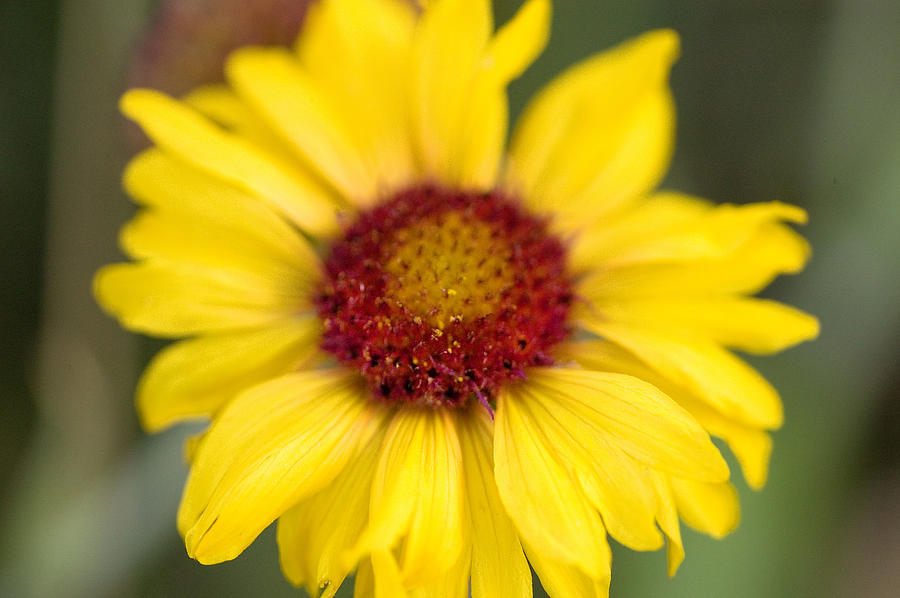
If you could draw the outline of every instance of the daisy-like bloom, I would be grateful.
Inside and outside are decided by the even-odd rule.
[[[636,550],[658,550],[666,541],[672,573],[683,557],[679,521],[717,537],[736,526],[739,508],[726,464],[709,435],[720,437],[734,453],[751,487],[764,484],[772,430],[781,424],[782,408],[774,388],[729,349],[768,354],[817,335],[816,319],[779,303],[750,297],[779,274],[799,271],[807,260],[809,247],[787,224],[805,221],[803,210],[778,203],[718,206],[683,194],[653,191],[665,172],[673,144],[674,112],[666,78],[679,46],[672,31],[654,31],[579,64],[556,79],[529,104],[507,147],[507,86],[541,51],[548,36],[549,0],[530,0],[494,34],[489,0],[434,0],[418,11],[404,0],[321,0],[312,7],[295,49],[241,48],[227,61],[227,86],[199,89],[180,101],[150,90],[130,91],[121,107],[157,143],[128,166],[124,184],[142,210],[122,231],[121,244],[135,262],[104,267],[94,281],[97,300],[130,330],[181,339],[154,358],[139,384],[137,402],[142,422],[151,432],[188,418],[208,418],[209,429],[189,445],[190,472],[177,520],[190,556],[205,564],[233,559],[276,519],[282,567],[289,581],[330,597],[354,570],[356,596],[530,597],[532,566],[551,597],[607,596],[610,576],[609,537]]]

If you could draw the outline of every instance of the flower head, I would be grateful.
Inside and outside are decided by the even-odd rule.
[[[106,266],[94,281],[98,301],[128,328],[151,335],[184,338],[155,357],[138,386],[138,409],[145,427],[154,431],[186,418],[209,418],[211,427],[191,448],[191,470],[177,519],[190,555],[205,564],[234,558],[275,519],[283,571],[290,581],[329,597],[354,570],[357,596],[466,596],[531,596],[529,562],[552,597],[607,595],[610,573],[609,536],[636,550],[658,549],[667,540],[671,573],[683,558],[678,520],[717,537],[734,529],[739,512],[728,469],[709,434],[726,441],[752,487],[764,485],[770,446],[768,431],[781,425],[781,404],[773,388],[729,349],[768,354],[817,335],[816,319],[779,303],[749,297],[782,273],[797,272],[808,259],[808,245],[785,223],[805,221],[802,209],[776,203],[721,207],[680,193],[655,192],[671,154],[675,116],[666,78],[679,48],[675,33],[657,30],[585,61],[560,76],[534,99],[513,131],[508,149],[506,87],[544,48],[550,15],[549,0],[530,0],[495,34],[488,0],[433,0],[420,13],[404,0],[321,0],[311,8],[295,51],[246,47],[229,58],[226,86],[199,89],[180,101],[146,89],[126,93],[121,106],[158,145],[130,163],[124,184],[143,209],[122,231],[122,247],[136,262]]]

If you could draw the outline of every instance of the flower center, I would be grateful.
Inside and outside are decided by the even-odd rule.
[[[515,283],[514,273],[509,266],[513,251],[506,240],[489,224],[456,211],[452,211],[423,220],[416,226],[412,226],[396,231],[386,245],[384,268],[388,274],[385,295],[396,304],[425,319],[435,328],[443,330],[448,323],[474,319],[496,311],[499,306],[501,294]]]
[[[491,403],[503,382],[524,376],[526,367],[552,364],[551,349],[568,335],[567,320],[573,287],[565,269],[565,250],[560,240],[548,233],[545,221],[527,212],[500,192],[482,193],[455,191],[427,186],[408,189],[370,210],[362,212],[331,249],[316,305],[324,324],[322,347],[345,365],[358,368],[369,381],[375,395],[388,400],[446,406],[462,405],[475,396],[484,404]]]

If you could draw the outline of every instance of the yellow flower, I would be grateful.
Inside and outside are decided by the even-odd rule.
[[[679,48],[673,31],[654,31],[583,62],[556,79],[528,106],[507,147],[507,85],[541,52],[548,36],[550,0],[528,0],[514,18],[494,34],[489,0],[434,0],[419,13],[403,0],[320,0],[312,9],[295,50],[242,48],[227,63],[228,86],[201,88],[180,101],[146,89],[127,92],[121,107],[158,144],[129,164],[124,184],[143,209],[122,231],[121,246],[136,262],[108,266],[98,273],[94,287],[99,302],[129,329],[154,336],[185,337],[156,356],[138,385],[138,410],[146,429],[157,430],[187,418],[209,418],[209,431],[190,445],[191,470],[177,520],[190,555],[205,564],[233,559],[276,519],[283,572],[294,583],[329,597],[355,569],[357,596],[465,596],[470,583],[473,598],[531,596],[530,564],[552,597],[607,596],[610,574],[608,536],[636,550],[657,550],[667,537],[671,573],[683,558],[678,520],[716,537],[737,524],[738,506],[726,464],[708,435],[720,437],[733,451],[751,487],[764,485],[772,430],[781,424],[782,406],[772,386],[730,351],[774,352],[817,335],[816,319],[773,301],[749,298],[779,274],[801,270],[809,247],[786,223],[806,220],[802,209],[777,203],[717,206],[680,193],[654,192],[670,158],[675,122],[667,74]]]

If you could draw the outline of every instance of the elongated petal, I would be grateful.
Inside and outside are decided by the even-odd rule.
[[[347,560],[352,562],[364,554],[393,548],[398,539],[405,535],[404,550],[401,566],[405,587],[415,587],[445,572],[456,563],[463,546],[462,476],[459,442],[450,415],[442,411],[426,409],[401,409],[396,413],[388,430],[376,471],[371,500],[369,525],[353,550],[348,553]]]
[[[303,68],[330,94],[341,113],[354,128],[356,140],[367,155],[367,161],[376,173],[379,193],[384,193],[411,183],[417,170],[414,158],[409,109],[409,93],[411,77],[412,39],[416,16],[411,2],[404,0],[322,0],[311,5],[306,17],[303,34],[298,37],[297,53]],[[366,204],[376,201],[377,196],[353,198]]]
[[[179,342],[161,351],[152,361],[141,377],[137,391],[137,407],[143,426],[150,431],[157,431],[185,418],[208,417],[220,409],[226,401],[245,389],[300,367],[316,353],[319,333],[319,322],[311,316],[281,322],[258,330],[210,336]]]
[[[471,555],[471,548],[467,545],[461,553],[456,563],[445,573],[425,584],[412,589],[408,592],[409,598],[466,598],[470,597],[469,590]]]
[[[657,471],[651,471],[650,474],[653,478],[656,491],[657,505],[657,520],[667,539],[667,565],[669,575],[674,576],[684,558],[685,554],[681,534],[677,508],[670,483],[671,478]]]
[[[374,576],[374,598],[405,598],[407,595],[398,566],[393,554],[386,550],[378,550],[373,553],[371,558]]]
[[[626,455],[618,455],[615,460],[610,459],[603,464],[604,468],[595,469],[593,473],[579,475],[582,487],[594,507],[601,513],[605,525],[610,535],[620,543],[635,550],[657,550],[662,544],[662,538],[654,524],[652,506],[648,500],[646,480],[637,463]]]
[[[327,488],[298,504],[279,518],[277,536],[282,569],[289,581],[297,586],[305,585],[310,595],[322,598],[332,598],[349,572],[343,558],[344,553],[351,548],[366,525],[371,488],[378,456],[378,451],[383,439],[383,431],[377,429],[371,439],[359,439],[356,453],[344,469]]]
[[[602,521],[567,468],[558,461],[548,440],[532,418],[516,390],[512,388],[500,394],[495,423],[494,451],[495,475],[500,496],[524,542],[540,547],[541,552],[547,559],[577,566],[593,579],[602,578],[607,574],[609,566],[609,550]]]
[[[307,293],[318,276],[318,268],[315,262],[306,263],[292,256],[285,259],[282,255],[269,252],[245,229],[192,218],[176,212],[155,210],[143,210],[120,230],[120,244],[126,254],[135,259],[157,258],[220,270],[246,272],[292,286],[300,293]]]
[[[770,223],[760,227],[755,235],[729,255],[719,259],[705,259],[673,264],[645,264],[603,269],[579,283],[579,292],[592,300],[601,300],[614,297],[675,297],[689,295],[704,295],[752,294],[764,289],[777,275],[800,272],[810,257],[810,247],[802,237],[785,225]]]
[[[430,420],[419,466],[421,470],[416,507],[413,513],[404,546],[401,570],[407,587],[415,587],[448,570],[455,564],[463,548],[462,459],[458,440],[452,418],[445,412],[435,412],[427,416]]]
[[[371,562],[371,558],[366,558],[360,563],[354,579],[354,598],[372,598],[375,592],[374,575]],[[403,596],[402,592],[398,595]]]
[[[218,124],[228,129],[241,129],[250,119],[260,119],[245,101],[241,98],[228,86],[224,84],[212,84],[196,88],[181,99],[184,103]]]
[[[492,27],[491,4],[486,0],[439,0],[428,5],[421,17],[416,29],[413,48],[414,62],[413,68],[412,107],[417,144],[426,177],[433,177],[450,184],[457,182],[458,158],[462,153],[458,144],[465,141],[458,136],[465,117],[467,104],[471,99],[471,86],[484,57]]]
[[[713,435],[721,438],[725,441],[740,464],[744,478],[750,488],[758,490],[765,485],[768,473],[768,464],[772,449],[772,439],[767,431],[741,421],[721,412],[695,394],[669,381],[664,380],[660,382],[660,387],[665,389],[674,397]]]
[[[464,465],[465,484],[472,529],[471,584],[472,598],[528,598],[532,597],[531,573],[513,526],[501,503],[494,478],[491,431],[487,416],[480,409],[461,414],[458,420],[458,430]]]
[[[680,517],[690,526],[697,530],[708,534],[719,539],[732,532],[738,525],[740,518],[738,495],[731,483],[709,484],[671,477],[670,483]]]
[[[268,525],[300,500],[320,490],[338,475],[353,452],[357,439],[367,437],[371,428],[378,425],[377,413],[366,399],[357,374],[340,370],[319,370],[290,374],[251,389],[232,401],[215,421],[199,447],[187,482],[178,516],[179,528],[184,535],[188,553],[205,565],[234,558]]]
[[[608,598],[610,581],[611,577],[608,570],[598,578],[592,578],[587,575],[578,567],[548,558],[542,546],[536,547],[525,544],[528,559],[538,576],[545,592],[552,598]]]
[[[768,475],[769,462],[773,446],[772,438],[769,434],[755,429],[736,426],[727,429],[723,425],[723,432],[716,433],[711,424],[709,430],[725,439],[728,445],[740,463],[745,480],[751,489],[758,490],[765,486]]]
[[[233,242],[257,258],[254,265],[263,259],[294,269],[311,277],[318,271],[318,258],[307,241],[261,200],[158,149],[152,149],[144,152],[130,162],[124,175],[124,185],[129,194],[140,204],[171,216],[197,223],[196,228],[214,231],[225,238],[221,242]],[[142,230],[124,233],[126,249],[137,257],[147,257],[160,254],[166,247],[172,258],[177,248],[169,248],[161,242],[148,237],[149,231]],[[157,228],[154,232],[167,239],[165,235]],[[186,244],[191,240],[186,238],[181,241]]]
[[[217,127],[183,104],[157,91],[136,89],[128,92],[121,98],[121,111],[136,121],[157,144],[198,168],[254,194],[288,216],[300,227],[314,234],[325,235],[334,233],[337,229],[335,203],[328,193],[304,173],[232,134]]]
[[[428,426],[428,418],[418,412],[401,410],[391,421],[380,454],[371,494],[369,523],[354,548],[344,556],[349,567],[364,555],[379,550],[390,550],[407,528],[416,504],[415,497],[421,472],[419,467]]]
[[[673,193],[660,193],[617,217],[604,219],[591,228],[580,233],[573,248],[572,262],[578,270],[592,266],[606,268],[641,263],[666,262],[678,262],[727,256],[748,240],[765,224],[782,221],[801,223],[806,222],[806,214],[802,209],[778,202],[760,203],[743,206],[723,205],[714,206],[695,198]]]
[[[321,492],[308,499],[302,500],[277,519],[277,540],[280,566],[285,578],[296,587],[304,586],[311,596],[318,596],[322,590],[329,591],[329,587],[319,588],[315,574],[318,566],[318,556],[308,544],[316,521],[312,518],[309,506]],[[346,468],[335,480],[334,485],[352,466],[354,462],[352,457]],[[356,514],[351,512],[351,518]]]
[[[570,266],[576,271],[583,272],[602,267],[613,253],[643,242],[648,239],[654,239],[675,227],[684,226],[701,218],[711,210],[714,205],[709,201],[679,193],[662,191],[654,194],[640,203],[612,214],[578,233],[575,237],[570,248],[569,259]]]
[[[283,163],[297,163],[296,155],[282,136],[272,129],[263,118],[261,114],[257,112],[229,86],[222,84],[215,84],[197,88],[182,98],[184,103],[227,130],[231,131],[267,152]]]
[[[540,93],[528,106],[513,135],[507,185],[520,191],[533,208],[556,214],[561,225],[568,227],[583,227],[618,206],[635,199],[649,190],[661,179],[669,160],[674,129],[674,112],[667,86],[668,71],[678,52],[678,39],[672,31],[657,31],[645,35],[583,62],[565,72]]]
[[[631,376],[574,369],[552,368],[535,368],[529,371],[529,384],[531,393],[559,403],[576,412],[589,424],[613,437],[615,443],[633,457],[657,469],[687,478],[708,481],[725,481],[728,477],[728,468],[718,451],[711,442],[708,435],[686,411],[652,385]]]
[[[297,294],[295,288],[277,288],[280,282],[241,272],[218,270],[167,260],[157,259],[134,264],[115,264],[104,267],[96,275],[94,281],[94,294],[98,302],[126,328],[150,335],[176,337],[194,334],[239,330],[264,325],[292,317],[308,307],[308,298]]]
[[[602,319],[581,322],[586,328],[625,347],[668,378],[685,387],[720,411],[750,425],[772,429],[781,425],[783,418],[783,407],[776,391],[761,375],[743,361],[713,342],[699,336],[676,335],[651,329],[616,324]]]
[[[616,265],[656,261],[679,261],[715,257],[723,257],[730,254],[743,244],[765,224],[774,222],[785,221],[804,223],[807,214],[800,208],[777,202],[769,202],[742,206],[718,205],[705,217],[684,227],[675,227],[666,234],[626,247],[619,247],[607,261]]]
[[[471,104],[462,117],[459,127],[459,139],[449,142],[458,152],[452,159],[453,170],[448,174],[449,182],[464,188],[488,190],[495,186],[505,143],[508,124],[508,104],[504,86],[498,85],[490,75],[485,74],[477,78],[469,95]]]
[[[596,426],[567,404],[545,394],[531,385],[524,385],[516,391],[519,407],[539,428],[561,463],[567,464],[589,502],[601,514],[607,531],[617,540],[625,545],[638,550],[652,550],[662,546],[662,538],[655,525],[655,503],[652,489],[640,465],[615,445],[616,439],[605,430]]]
[[[326,177],[345,197],[353,198],[374,196],[376,187],[375,172],[368,163],[363,152],[366,144],[354,136],[354,126],[337,108],[338,104],[327,89],[302,69],[296,57],[285,48],[251,48],[240,49],[229,57],[226,69],[229,80],[239,93],[264,115],[272,128],[280,132],[306,161],[308,167]]]
[[[548,42],[552,7],[549,0],[526,0],[511,20],[502,26],[489,43],[485,60],[486,64],[484,68],[493,72],[496,80],[507,83],[521,75],[542,52]]]
[[[803,341],[815,338],[820,330],[817,319],[799,310],[774,301],[741,297],[698,297],[694,298],[641,299],[597,302],[594,306],[604,317],[621,324],[634,325],[668,331],[677,334],[684,331],[691,335],[704,337],[722,345],[754,353],[763,354],[777,352]]]
[[[503,26],[489,43],[485,56],[475,74],[456,136],[448,141],[457,152],[452,161],[458,165],[454,172],[454,182],[465,188],[490,189],[495,186],[505,147],[508,125],[508,102],[505,89],[509,82],[527,68],[543,49],[548,39],[551,9],[549,0],[528,0],[508,23]]]
[[[601,340],[570,342],[562,347],[560,359],[570,359],[589,369],[627,374],[651,383],[684,407],[710,434],[723,438],[740,463],[744,477],[751,488],[758,489],[765,484],[772,443],[770,436],[764,431],[727,416],[683,386],[669,379],[636,356],[615,343]]]

